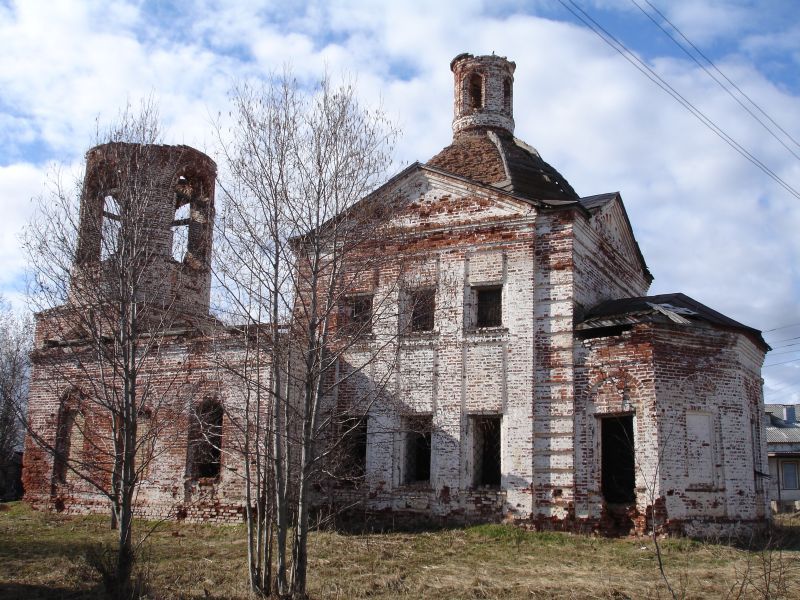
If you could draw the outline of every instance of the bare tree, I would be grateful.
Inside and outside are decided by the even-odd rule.
[[[385,319],[397,321],[397,283],[385,286],[382,297],[372,296],[376,274],[389,258],[379,245],[392,243],[386,227],[393,199],[369,194],[382,181],[397,132],[380,111],[369,111],[358,105],[352,85],[333,86],[326,75],[311,95],[304,94],[288,72],[261,86],[240,85],[232,91],[232,126],[217,128],[228,176],[221,178],[224,206],[218,224],[220,243],[215,272],[225,294],[226,321],[235,322],[248,347],[238,364],[227,366],[240,382],[244,400],[230,420],[238,423],[248,504],[247,512],[250,583],[254,592],[269,594],[273,585],[280,596],[305,597],[311,485],[328,468],[331,458],[355,429],[392,371],[392,350],[397,331],[384,331],[379,324]],[[348,382],[353,382],[369,366],[372,385],[346,399],[337,392]],[[349,350],[368,339],[370,348],[355,365],[350,359]]]
[[[99,495],[110,503],[113,525],[118,528],[118,542],[112,583],[119,598],[130,594],[134,561],[133,516],[139,483],[153,458],[154,442],[169,421],[173,421],[182,404],[177,398],[178,376],[154,371],[164,352],[162,342],[175,326],[185,322],[192,308],[178,304],[181,279],[202,260],[188,252],[180,258],[170,257],[170,235],[178,236],[184,221],[173,221],[175,207],[195,200],[210,183],[191,176],[195,154],[185,147],[159,146],[158,114],[152,102],[144,102],[138,114],[126,108],[115,126],[97,140],[104,143],[88,152],[86,173],[78,195],[56,181],[53,192],[42,198],[23,238],[32,270],[31,299],[39,310],[31,401],[56,403],[57,423],[46,426],[31,418],[28,438],[52,457],[52,496],[57,508],[63,494]]]
[[[14,313],[9,304],[0,296],[0,498],[17,498],[19,493],[17,477],[21,466],[18,464],[17,453],[21,449],[25,403],[30,370],[28,354],[30,350],[32,330],[30,320]]]

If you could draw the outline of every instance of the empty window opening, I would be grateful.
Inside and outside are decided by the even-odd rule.
[[[476,327],[494,327],[502,325],[502,287],[496,287],[478,288],[476,292],[477,312]]]
[[[406,419],[405,444],[404,484],[417,484],[428,483],[430,479],[431,447],[432,435],[432,416],[419,416]]]
[[[106,195],[103,201],[103,207],[101,231],[101,260],[105,260],[117,254],[120,244],[121,214],[119,203],[113,195]]]
[[[478,74],[472,74],[469,79],[469,90],[470,106],[474,109],[478,109],[483,107],[483,78]]]
[[[372,295],[358,295],[347,298],[345,302],[345,314],[344,316],[345,324],[350,335],[366,334],[371,333],[372,326],[373,299]]]
[[[435,290],[431,289],[421,290],[410,293],[410,299],[412,304],[411,311],[411,330],[415,332],[432,331],[434,327],[435,303]]]
[[[473,435],[474,461],[473,486],[478,487],[499,487],[501,482],[501,427],[502,417],[497,415],[490,416],[479,416],[473,417]]]
[[[171,225],[172,231],[172,258],[179,262],[183,262],[188,251],[189,235],[189,228],[191,220],[191,205],[187,203],[176,208],[173,221]]]
[[[504,108],[508,111],[511,107],[511,82],[509,78],[505,78],[503,85]]]
[[[340,428],[341,437],[339,457],[339,472],[342,479],[355,483],[363,479],[366,472],[367,440],[367,417],[344,417],[341,423]]]
[[[633,426],[633,419],[631,415],[623,416],[605,417],[601,419],[601,455],[602,459],[601,472],[602,493],[607,503],[629,503],[635,501],[635,468]]]
[[[798,466],[800,463],[796,462],[782,462],[781,467],[781,488],[788,490],[796,490],[800,488],[800,482],[798,479]]]
[[[220,476],[223,411],[221,404],[217,401],[208,401],[197,408],[193,425],[190,433],[191,437],[192,461],[192,475],[196,478],[215,478]]]

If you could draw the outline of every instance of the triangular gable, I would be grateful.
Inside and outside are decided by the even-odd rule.
[[[579,203],[589,212],[591,225],[599,235],[613,248],[623,256],[629,257],[631,264],[639,264],[648,281],[652,281],[653,278],[647,266],[636,239],[620,194],[617,192],[582,198]]]
[[[398,200],[406,206],[394,204],[390,218],[396,226],[403,228],[409,227],[424,230],[511,221],[531,218],[539,207],[545,204],[497,188],[493,185],[485,184],[417,162],[404,169],[372,192],[332,219],[322,224],[321,229],[328,227],[332,222],[358,211],[377,215],[384,212],[379,205],[391,205]],[[300,242],[300,238],[294,238],[294,243]]]

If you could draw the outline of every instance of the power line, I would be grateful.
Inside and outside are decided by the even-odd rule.
[[[800,361],[800,358],[796,358],[791,360],[767,365],[764,365],[763,368],[767,368],[775,366],[783,365],[792,363]]]
[[[800,193],[785,181],[760,160],[753,155],[726,133],[709,118],[676,90],[651,68],[640,59],[615,37],[606,30],[572,0],[568,0],[585,18],[579,14],[568,5],[565,0],[559,0],[559,3],[589,28],[605,42],[614,49],[649,79],[672,97],[708,128],[742,156],[760,169],[772,179],[796,198],[800,200]]]
[[[774,125],[796,145],[800,148],[800,143],[789,133],[783,128],[768,114],[760,106],[723,72],[719,69],[713,61],[709,58],[683,34],[683,32],[675,25],[657,8],[648,0],[644,1],[674,29],[678,32],[685,41],[726,80],[731,85]]]
[[[800,342],[795,342],[787,344],[781,344],[784,342],[795,340],[800,338],[794,337],[796,338],[789,338],[782,340],[777,340],[771,348],[776,349],[785,348],[791,346],[796,346],[800,345]]]
[[[776,327],[771,329],[765,330],[761,333],[766,333],[773,332],[778,330],[790,328],[794,327],[798,327],[800,326],[800,322],[796,323],[793,323]]]
[[[800,353],[800,349],[792,349],[786,350],[780,349],[780,351],[777,351],[773,350],[768,353],[770,357],[778,355],[787,354],[795,354]]]
[[[738,97],[703,64],[691,53],[663,26],[635,0],[630,1],[684,52],[690,58],[749,114],[796,159],[800,161],[800,156],[790,147]],[[743,96],[793,142],[800,148],[799,143],[779,125],[772,118],[721,71],[696,45],[691,42],[685,34],[648,0],[644,1],[667,23],[703,58]]]

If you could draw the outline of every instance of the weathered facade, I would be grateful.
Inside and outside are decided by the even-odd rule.
[[[102,330],[116,326],[121,306],[133,307],[116,290],[122,283],[135,287],[135,302],[142,315],[137,321],[136,345],[138,349],[137,402],[136,465],[141,483],[136,500],[139,514],[146,517],[172,517],[228,521],[242,518],[244,493],[234,471],[237,467],[198,432],[199,416],[222,427],[221,403],[233,385],[221,374],[220,361],[234,358],[241,348],[209,314],[212,238],[216,165],[208,156],[189,147],[108,143],[87,152],[76,255],[70,278],[68,300],[63,306],[37,314],[32,376],[28,405],[29,430],[24,451],[24,498],[35,506],[71,512],[109,512],[109,499],[99,489],[111,493],[115,451],[121,444],[121,427],[112,421],[123,414],[121,364],[109,350],[112,346],[123,347],[120,338]],[[211,429],[211,443],[223,432]],[[221,476],[228,467],[234,468],[231,476]]]
[[[692,533],[765,520],[769,503],[762,477],[767,471],[760,370],[767,347],[759,332],[738,323],[681,294],[646,296],[652,280],[618,193],[582,197],[534,149],[513,136],[513,63],[501,57],[463,55],[454,58],[453,142],[425,164],[414,164],[390,180],[372,198],[400,199],[402,209],[389,226],[404,233],[385,253],[402,259],[405,285],[398,291],[396,266],[374,274],[359,291],[359,311],[394,303],[398,308],[373,324],[374,337],[352,346],[344,363],[365,364],[391,338],[393,372],[380,397],[365,406],[357,441],[347,445],[364,478],[318,483],[319,500],[341,507],[356,505],[371,516],[446,521],[523,520],[537,526],[585,531],[624,532],[652,527]],[[175,424],[175,433],[157,455],[141,495],[145,514],[175,514],[198,517],[235,517],[243,499],[238,477],[223,467],[212,479],[193,473],[188,423]],[[206,295],[193,304],[196,321],[171,337],[153,367],[209,387],[193,398],[224,397],[227,383],[204,357],[204,333],[196,315],[208,310]],[[31,422],[55,445],[61,398],[46,384],[48,366],[65,344],[46,334],[48,315],[40,315],[31,403]],[[35,502],[78,509],[88,503],[79,495],[64,496],[52,459],[29,442],[26,455],[26,495]],[[336,394],[368,397],[375,385],[367,370]],[[208,294],[207,279],[200,278],[201,293]]]
[[[396,375],[389,387],[393,402],[373,403],[367,418],[364,487],[338,489],[327,496],[361,504],[375,517],[425,516],[447,521],[511,518],[529,520],[537,526],[592,531],[642,531],[652,526],[671,531],[702,532],[765,520],[767,497],[762,480],[767,470],[761,415],[762,399],[760,369],[767,348],[760,334],[680,294],[646,297],[652,278],[636,242],[619,193],[582,197],[533,148],[513,137],[512,101],[514,64],[501,57],[460,55],[452,63],[455,95],[452,143],[424,165],[414,165],[388,183],[380,193],[407,198],[407,211],[396,221],[407,230],[404,243],[394,250],[411,272],[407,293],[397,296],[399,321],[377,324],[387,337],[399,330]],[[423,328],[402,323],[403,301],[429,289],[436,310]],[[392,286],[391,277],[377,277],[372,292],[380,303]],[[356,365],[366,359],[352,352]]]

